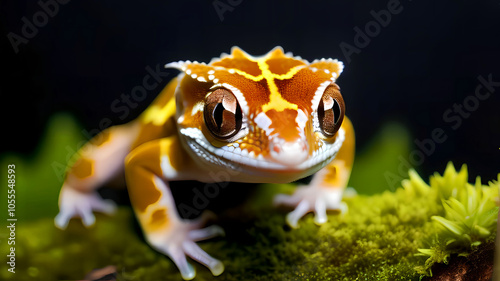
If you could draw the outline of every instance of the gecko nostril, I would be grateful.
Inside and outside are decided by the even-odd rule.
[[[281,153],[279,152],[281,151],[279,145],[273,145],[272,150],[277,153]]]
[[[302,141],[271,143],[270,146],[271,155],[275,161],[288,166],[294,166],[303,162],[308,156],[308,146],[306,142],[301,140]]]

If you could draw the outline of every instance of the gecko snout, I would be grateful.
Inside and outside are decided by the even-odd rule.
[[[292,142],[272,142],[270,145],[270,153],[273,159],[281,164],[288,166],[295,166],[303,162],[308,156],[308,146],[305,140],[300,139]]]

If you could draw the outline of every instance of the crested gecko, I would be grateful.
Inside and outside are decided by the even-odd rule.
[[[170,257],[185,280],[193,279],[196,273],[186,256],[204,265],[216,276],[225,271],[222,262],[212,257],[195,243],[224,233],[217,225],[204,227],[204,219],[188,220],[182,219],[177,212],[168,181],[196,180],[203,182],[214,182],[214,173],[224,173],[232,182],[263,183],[287,183],[315,174],[308,185],[299,186],[292,195],[279,194],[274,197],[274,204],[290,205],[295,209],[286,216],[287,223],[294,228],[298,227],[298,220],[309,212],[314,212],[316,224],[327,222],[326,210],[342,208],[342,193],[348,182],[354,157],[354,131],[351,123],[345,115],[345,105],[336,81],[343,70],[342,62],[330,59],[315,60],[311,63],[278,47],[259,57],[252,56],[233,46],[231,54],[224,54],[208,63],[185,61],[169,63],[165,67],[178,69],[181,73],[169,83],[149,107],[135,120],[127,124],[111,127],[103,131],[81,149],[80,157],[68,171],[59,196],[59,213],[54,220],[57,227],[64,229],[72,217],[79,216],[86,227],[95,223],[94,211],[112,213],[116,208],[114,203],[102,199],[95,190],[121,172],[125,172],[126,182],[132,206],[147,241],[154,249]]]

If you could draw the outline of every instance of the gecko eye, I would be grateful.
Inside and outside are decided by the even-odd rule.
[[[205,123],[210,132],[217,138],[224,140],[232,137],[241,129],[242,123],[242,112],[239,103],[233,94],[227,89],[220,88],[211,93],[206,99],[204,110],[204,117]]]
[[[335,83],[327,87],[320,101],[318,108],[318,114],[319,124],[322,132],[326,137],[330,137],[334,136],[339,129],[342,123],[344,115],[345,109],[344,102],[341,95],[338,87]]]

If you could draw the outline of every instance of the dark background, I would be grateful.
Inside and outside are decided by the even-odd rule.
[[[365,25],[374,20],[370,12],[385,9],[390,1],[291,1],[222,0],[218,1],[145,1],[71,0],[59,8],[26,44],[20,44],[17,54],[8,38],[8,34],[22,35],[23,17],[32,22],[35,14],[43,10],[37,1],[4,0],[0,2],[1,28],[1,67],[0,94],[2,126],[2,152],[13,151],[28,155],[34,153],[50,116],[57,112],[72,112],[87,130],[99,129],[101,120],[108,117],[115,125],[131,120],[140,114],[168,81],[176,75],[174,71],[156,88],[148,92],[147,96],[125,119],[111,109],[111,104],[122,94],[129,95],[134,87],[142,84],[143,77],[148,74],[145,68],[180,60],[195,60],[207,62],[236,45],[253,55],[262,55],[277,45],[310,61],[316,58],[329,57],[344,61],[346,68],[338,81],[347,105],[347,113],[356,128],[358,150],[362,150],[387,121],[398,121],[409,129],[412,140],[430,138],[434,129],[442,128],[448,138],[443,144],[436,144],[436,152],[427,157],[417,169],[426,177],[435,171],[442,171],[448,161],[452,160],[457,164],[468,163],[471,178],[481,174],[485,180],[494,179],[500,170],[500,88],[483,102],[455,129],[450,126],[456,123],[443,119],[443,114],[472,95],[479,84],[478,77],[491,75],[493,81],[500,81],[500,3],[496,1],[446,1],[400,0],[401,13],[391,15],[390,23],[381,29],[359,53],[351,54],[349,64],[339,45],[343,42],[354,46],[355,27],[365,30]],[[234,5],[220,17],[214,5]]]

